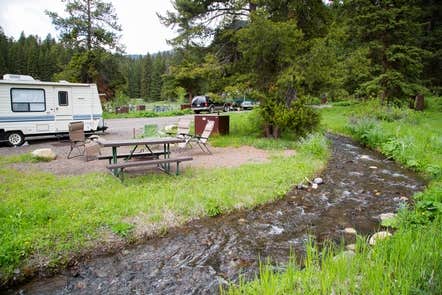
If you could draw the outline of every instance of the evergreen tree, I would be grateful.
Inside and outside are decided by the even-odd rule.
[[[153,64],[152,69],[152,75],[151,90],[150,97],[155,100],[161,100],[161,96],[163,83],[163,75],[165,74],[166,70],[166,66],[164,58],[162,54],[161,53],[154,56]]]
[[[129,61],[128,74],[127,80],[128,82],[128,93],[129,97],[134,98],[138,98],[140,97],[140,93],[141,71],[141,57],[134,58],[132,56]]]
[[[68,46],[77,50],[72,59],[65,69],[64,73],[60,73],[57,77],[69,77],[75,81],[88,83],[93,82],[97,82],[100,93],[106,93],[111,96],[115,93],[116,88],[123,85],[109,85],[104,82],[109,80],[105,76],[109,74],[104,71],[102,67],[105,64],[99,58],[108,58],[106,50],[112,49],[121,50],[118,42],[121,28],[117,21],[117,17],[114,11],[112,4],[99,0],[61,0],[66,3],[65,10],[68,16],[63,18],[56,13],[47,11],[45,12],[51,17],[54,25],[60,32],[61,41]],[[117,66],[112,70],[120,70]],[[116,73],[118,77],[122,73]]]
[[[442,71],[440,70],[442,67],[442,2],[434,0],[420,0],[420,6],[423,12],[423,17],[424,29],[422,43],[422,48],[432,53],[425,62],[425,67],[424,71],[425,81],[429,88],[438,94],[442,93]]]
[[[143,99],[147,100],[151,98],[152,88],[152,75],[153,67],[152,58],[151,56],[148,52],[147,55],[143,58],[142,62],[141,81],[140,85],[141,83],[140,95]]]
[[[61,41],[75,48],[83,48],[89,51],[96,49],[120,49],[118,42],[120,37],[121,27],[118,23],[118,19],[112,4],[99,0],[61,0],[66,3],[65,11],[68,16],[63,17],[54,12],[46,11],[46,13],[51,19],[56,28],[60,33]]]
[[[350,25],[350,34],[356,38],[360,44],[367,44],[371,61],[374,68],[374,78],[360,86],[361,90],[367,95],[380,96],[382,100],[391,101],[395,99],[405,99],[422,91],[422,77],[424,57],[428,55],[428,52],[420,48],[420,41],[422,36],[421,11],[415,0],[401,0],[397,1],[389,0],[381,1],[359,0],[352,0],[347,3]]]
[[[10,44],[9,40],[4,33],[2,28],[0,25],[0,77],[1,77],[9,72],[8,61],[9,57],[9,53],[8,51]]]

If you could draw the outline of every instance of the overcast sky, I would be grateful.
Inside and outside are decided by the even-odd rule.
[[[169,0],[110,0],[113,4],[123,29],[122,34],[121,43],[126,46],[126,53],[131,54],[144,54],[148,52],[153,53],[172,49],[166,42],[166,39],[171,39],[174,35],[172,30],[162,25],[159,21],[156,12],[163,14],[168,10],[172,10],[172,6]],[[49,33],[56,37],[57,34],[49,18],[44,12],[46,10],[62,13],[64,9],[63,3],[59,0],[0,0],[0,25],[7,36],[11,36],[17,39],[22,31],[27,35],[31,34],[38,35],[43,38]]]

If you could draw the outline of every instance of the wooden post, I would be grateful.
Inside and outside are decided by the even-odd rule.
[[[415,110],[419,111],[423,111],[425,106],[424,101],[424,96],[422,94],[418,94],[417,96],[416,94],[415,103]]]

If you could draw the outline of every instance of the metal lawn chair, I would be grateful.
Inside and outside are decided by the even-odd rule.
[[[85,152],[86,146],[85,147],[86,142],[84,130],[84,122],[80,121],[76,122],[70,122],[68,126],[70,128],[69,129],[70,150],[67,156],[68,159],[75,158],[73,157],[83,156]],[[77,155],[71,157],[72,153],[74,149],[78,151]]]
[[[192,139],[192,135],[190,134],[190,130],[191,118],[180,118],[178,122],[177,131],[175,136],[178,138],[183,139],[186,141],[177,145],[181,149],[183,149],[187,147],[188,144],[191,148],[190,140]]]
[[[192,141],[196,142],[203,152],[208,152],[206,153],[212,154],[210,150],[207,145],[207,143],[212,132],[215,124],[215,122],[211,120],[208,120],[203,131],[201,135],[195,135],[192,139]]]

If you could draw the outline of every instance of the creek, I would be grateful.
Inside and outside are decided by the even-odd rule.
[[[250,210],[244,210],[212,218],[205,218],[193,221],[181,227],[170,230],[165,236],[151,239],[113,255],[99,257],[70,268],[51,278],[38,278],[8,293],[13,294],[212,294],[220,292],[218,286],[237,281],[240,275],[247,279],[252,279],[257,275],[260,261],[264,261],[268,258],[276,265],[287,263],[291,251],[301,258],[305,253],[305,244],[311,234],[320,242],[328,239],[338,242],[354,243],[354,236],[343,233],[345,227],[355,228],[359,234],[367,235],[379,229],[379,214],[395,212],[416,192],[424,189],[424,181],[415,174],[386,159],[378,153],[361,147],[345,137],[329,135],[332,145],[332,154],[326,169],[322,173],[323,183],[316,189],[309,188],[299,189],[295,187],[282,199]]]

